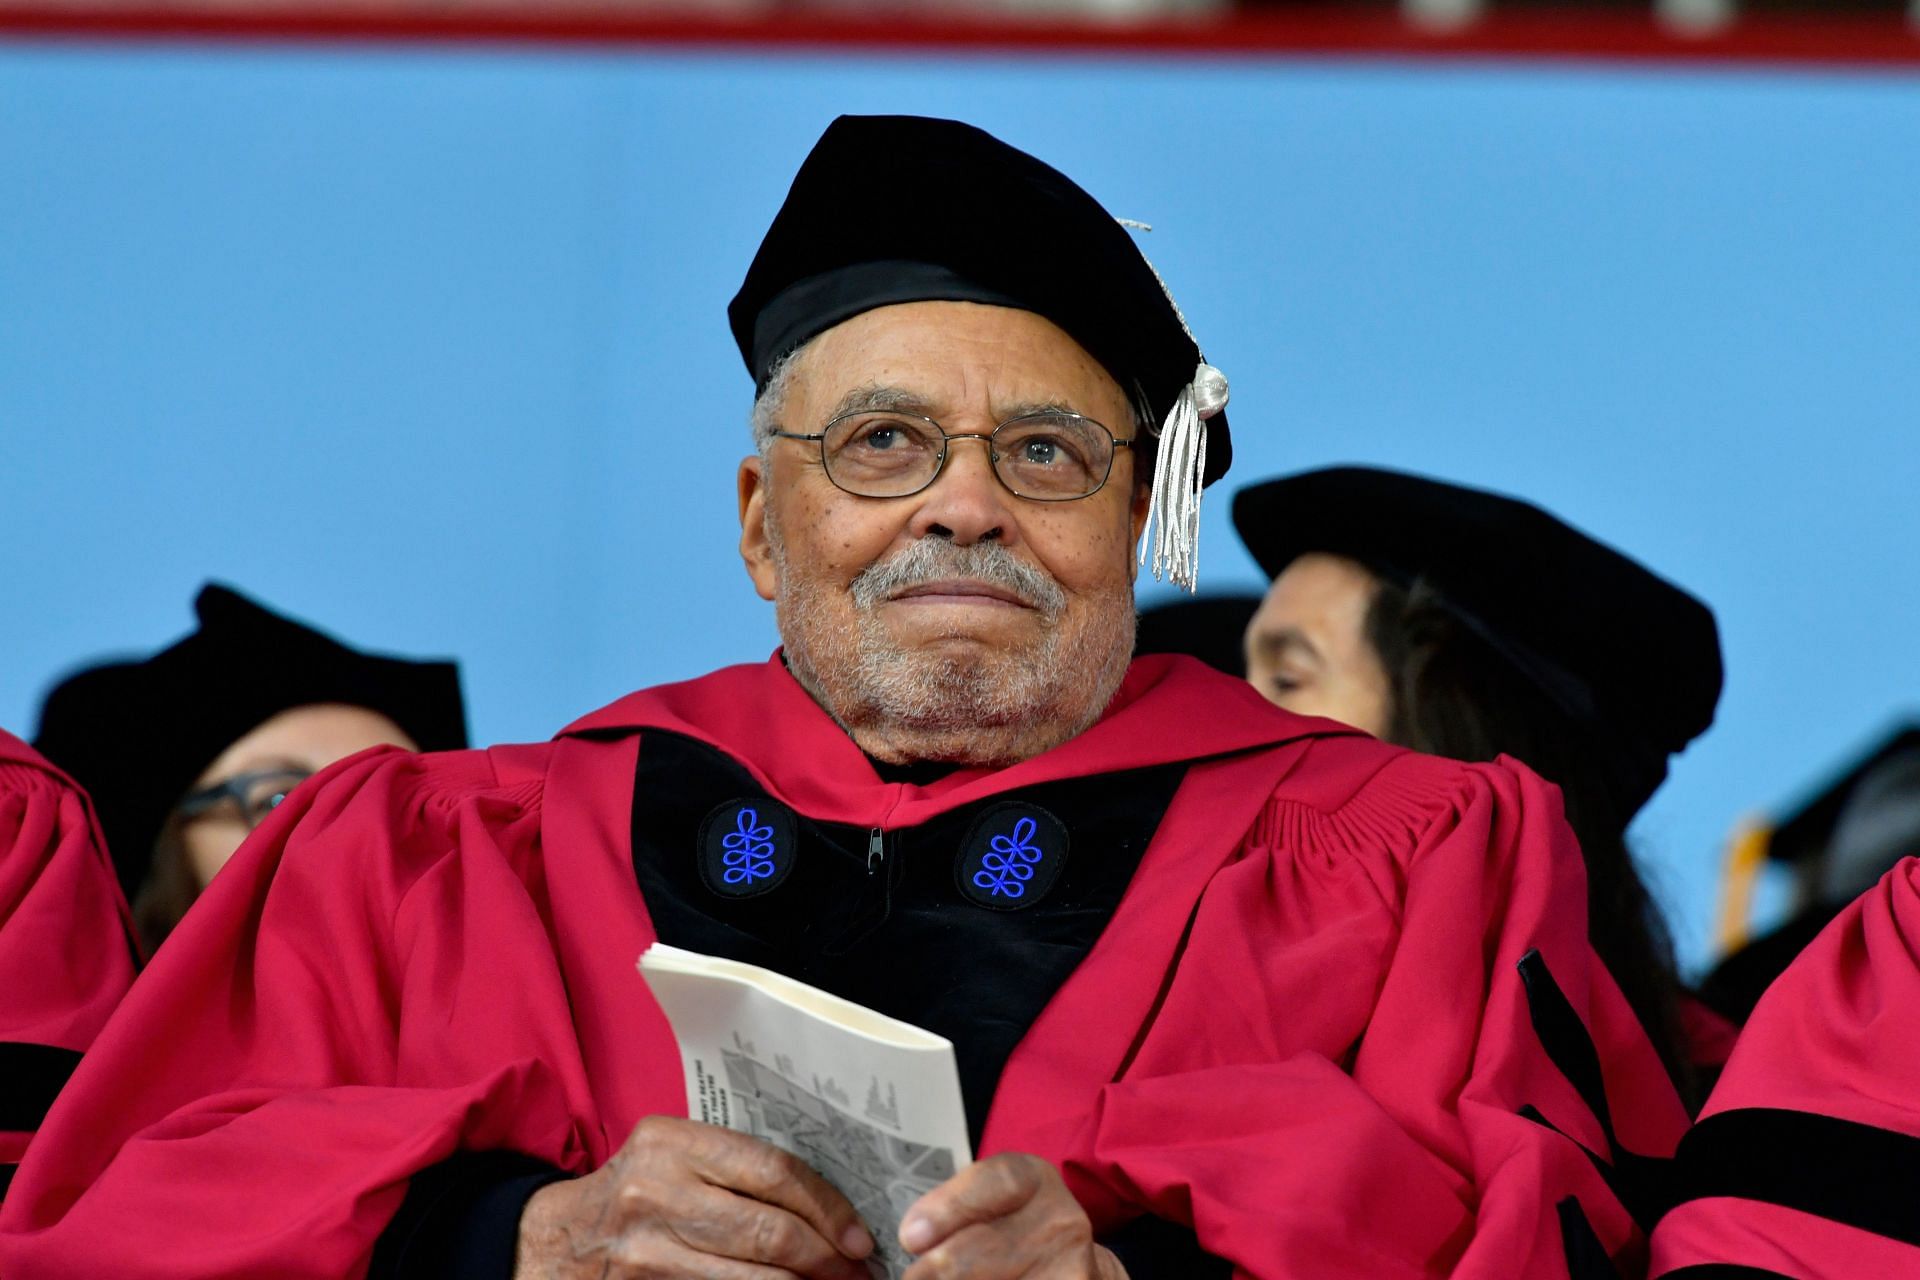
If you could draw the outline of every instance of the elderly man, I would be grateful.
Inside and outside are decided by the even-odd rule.
[[[881,118],[837,121],[802,168],[732,307],[733,330],[760,389],[738,492],[746,573],[775,607],[784,647],[771,661],[628,696],[541,745],[427,756],[376,752],[338,767],[287,799],[223,875],[84,1066],[0,1221],[0,1270],[13,1274],[850,1277],[876,1260],[914,1280],[1033,1277],[1588,1276],[1638,1247],[1607,1147],[1667,1151],[1685,1119],[1650,1047],[1586,943],[1580,860],[1551,790],[1519,767],[1441,762],[1271,708],[1245,685],[1178,658],[1130,660],[1135,553],[1151,513],[1162,561],[1189,577],[1197,490],[1228,463],[1221,387],[1131,237],[1064,176],[976,130],[946,121]],[[677,1045],[633,964],[654,940],[769,966],[952,1039],[980,1159],[911,1205],[895,1237],[875,1240],[836,1190],[774,1147],[689,1121]],[[1033,873],[1019,896],[996,894],[983,858],[1016,831]],[[726,875],[725,838],[751,808],[771,847],[749,875]]]

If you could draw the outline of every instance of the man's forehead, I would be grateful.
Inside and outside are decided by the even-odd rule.
[[[895,412],[937,417],[942,412],[956,407],[953,396],[925,385],[917,386],[868,382],[849,389],[828,409],[832,417],[861,412]],[[996,415],[1007,418],[1042,412],[1082,413],[1070,397],[1058,396],[1038,399],[991,397],[991,408]]]
[[[1006,347],[1037,351],[1049,357],[1096,370],[1103,366],[1077,339],[1045,314],[1025,308],[963,300],[926,299],[899,302],[865,309],[825,329],[807,345],[842,357],[858,353],[935,355],[942,349],[961,350]]]
[[[843,412],[873,408],[926,413],[986,407],[1011,415],[1043,409],[1067,409],[1097,417],[1111,413],[1114,402],[1127,403],[1117,379],[1070,336],[1043,316],[1019,309],[961,302],[931,301],[876,308],[838,324],[804,347],[793,364],[791,388],[802,391],[813,408]]]

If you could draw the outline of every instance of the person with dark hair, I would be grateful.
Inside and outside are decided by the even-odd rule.
[[[4,1200],[16,1168],[52,1102],[134,979],[137,957],[126,906],[88,799],[74,782],[18,738],[0,730],[0,1201]]]
[[[164,940],[250,832],[299,784],[331,763],[373,746],[442,751],[466,746],[465,718],[457,668],[449,662],[419,662],[366,654],[265,608],[222,584],[208,584],[196,597],[197,630],[149,658],[90,667],[63,679],[45,698],[34,746],[81,782],[98,807],[117,873],[148,954]]]
[[[1650,1045],[1587,943],[1577,850],[1546,784],[1520,765],[1441,761],[1275,709],[1238,681],[1182,657],[1132,657],[1141,549],[1174,581],[1192,582],[1202,492],[1231,462],[1225,387],[1130,233],[1061,172],[964,123],[888,115],[835,120],[804,161],[728,312],[757,397],[733,489],[744,578],[773,607],[783,646],[767,660],[629,694],[542,743],[438,754],[371,753],[315,779],[273,813],[125,1003],[0,1213],[0,1271],[11,1275],[722,1278],[1053,1280],[1550,1277],[1642,1246],[1638,1219],[1582,1144],[1603,1131],[1634,1152],[1670,1150],[1686,1116]],[[775,1056],[777,1108],[731,1074],[708,1099],[767,1117],[757,1135],[692,1120],[679,1044],[635,964],[656,942],[767,968],[949,1040],[973,1150],[917,1148],[835,1085]],[[687,404],[659,417],[658,466],[684,466],[706,447],[713,414]],[[838,1189],[804,1159],[818,1122],[872,1145]],[[1583,1091],[1582,1054],[1605,1066],[1608,1098]]]
[[[1518,758],[1558,786],[1588,869],[1590,937],[1677,1080],[1695,1100],[1701,1096],[1694,1070],[1722,1063],[1734,1029],[1685,998],[1674,967],[1668,932],[1625,843],[1628,824],[1666,775],[1667,760],[1710,725],[1723,680],[1717,629],[1708,607],[1629,558],[1531,504],[1510,497],[1380,468],[1342,467],[1302,473],[1247,487],[1234,498],[1235,527],[1274,583],[1245,635],[1250,681],[1279,706],[1349,722],[1389,742],[1462,761]]]

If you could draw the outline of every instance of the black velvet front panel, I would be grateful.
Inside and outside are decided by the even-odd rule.
[[[1182,764],[1054,782],[990,797],[915,827],[876,832],[792,815],[793,846],[766,856],[782,869],[777,887],[751,896],[732,896],[702,871],[703,827],[717,810],[730,831],[739,801],[751,803],[761,826],[789,829],[764,817],[779,807],[737,762],[705,744],[656,730],[643,737],[635,785],[632,846],[635,874],[660,938],[670,945],[764,966],[944,1036],[954,1043],[972,1137],[976,1146],[1000,1075],[1011,1052],[1106,927],[1185,772]]]

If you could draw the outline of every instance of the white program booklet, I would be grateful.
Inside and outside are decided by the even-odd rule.
[[[897,1246],[898,1223],[914,1201],[971,1162],[970,1142],[953,1048],[947,1039],[761,967],[655,944],[640,957],[639,968],[670,1021],[681,1051],[690,1117],[761,1138],[803,1159],[845,1195],[877,1240],[871,1273],[897,1280],[912,1259]]]

